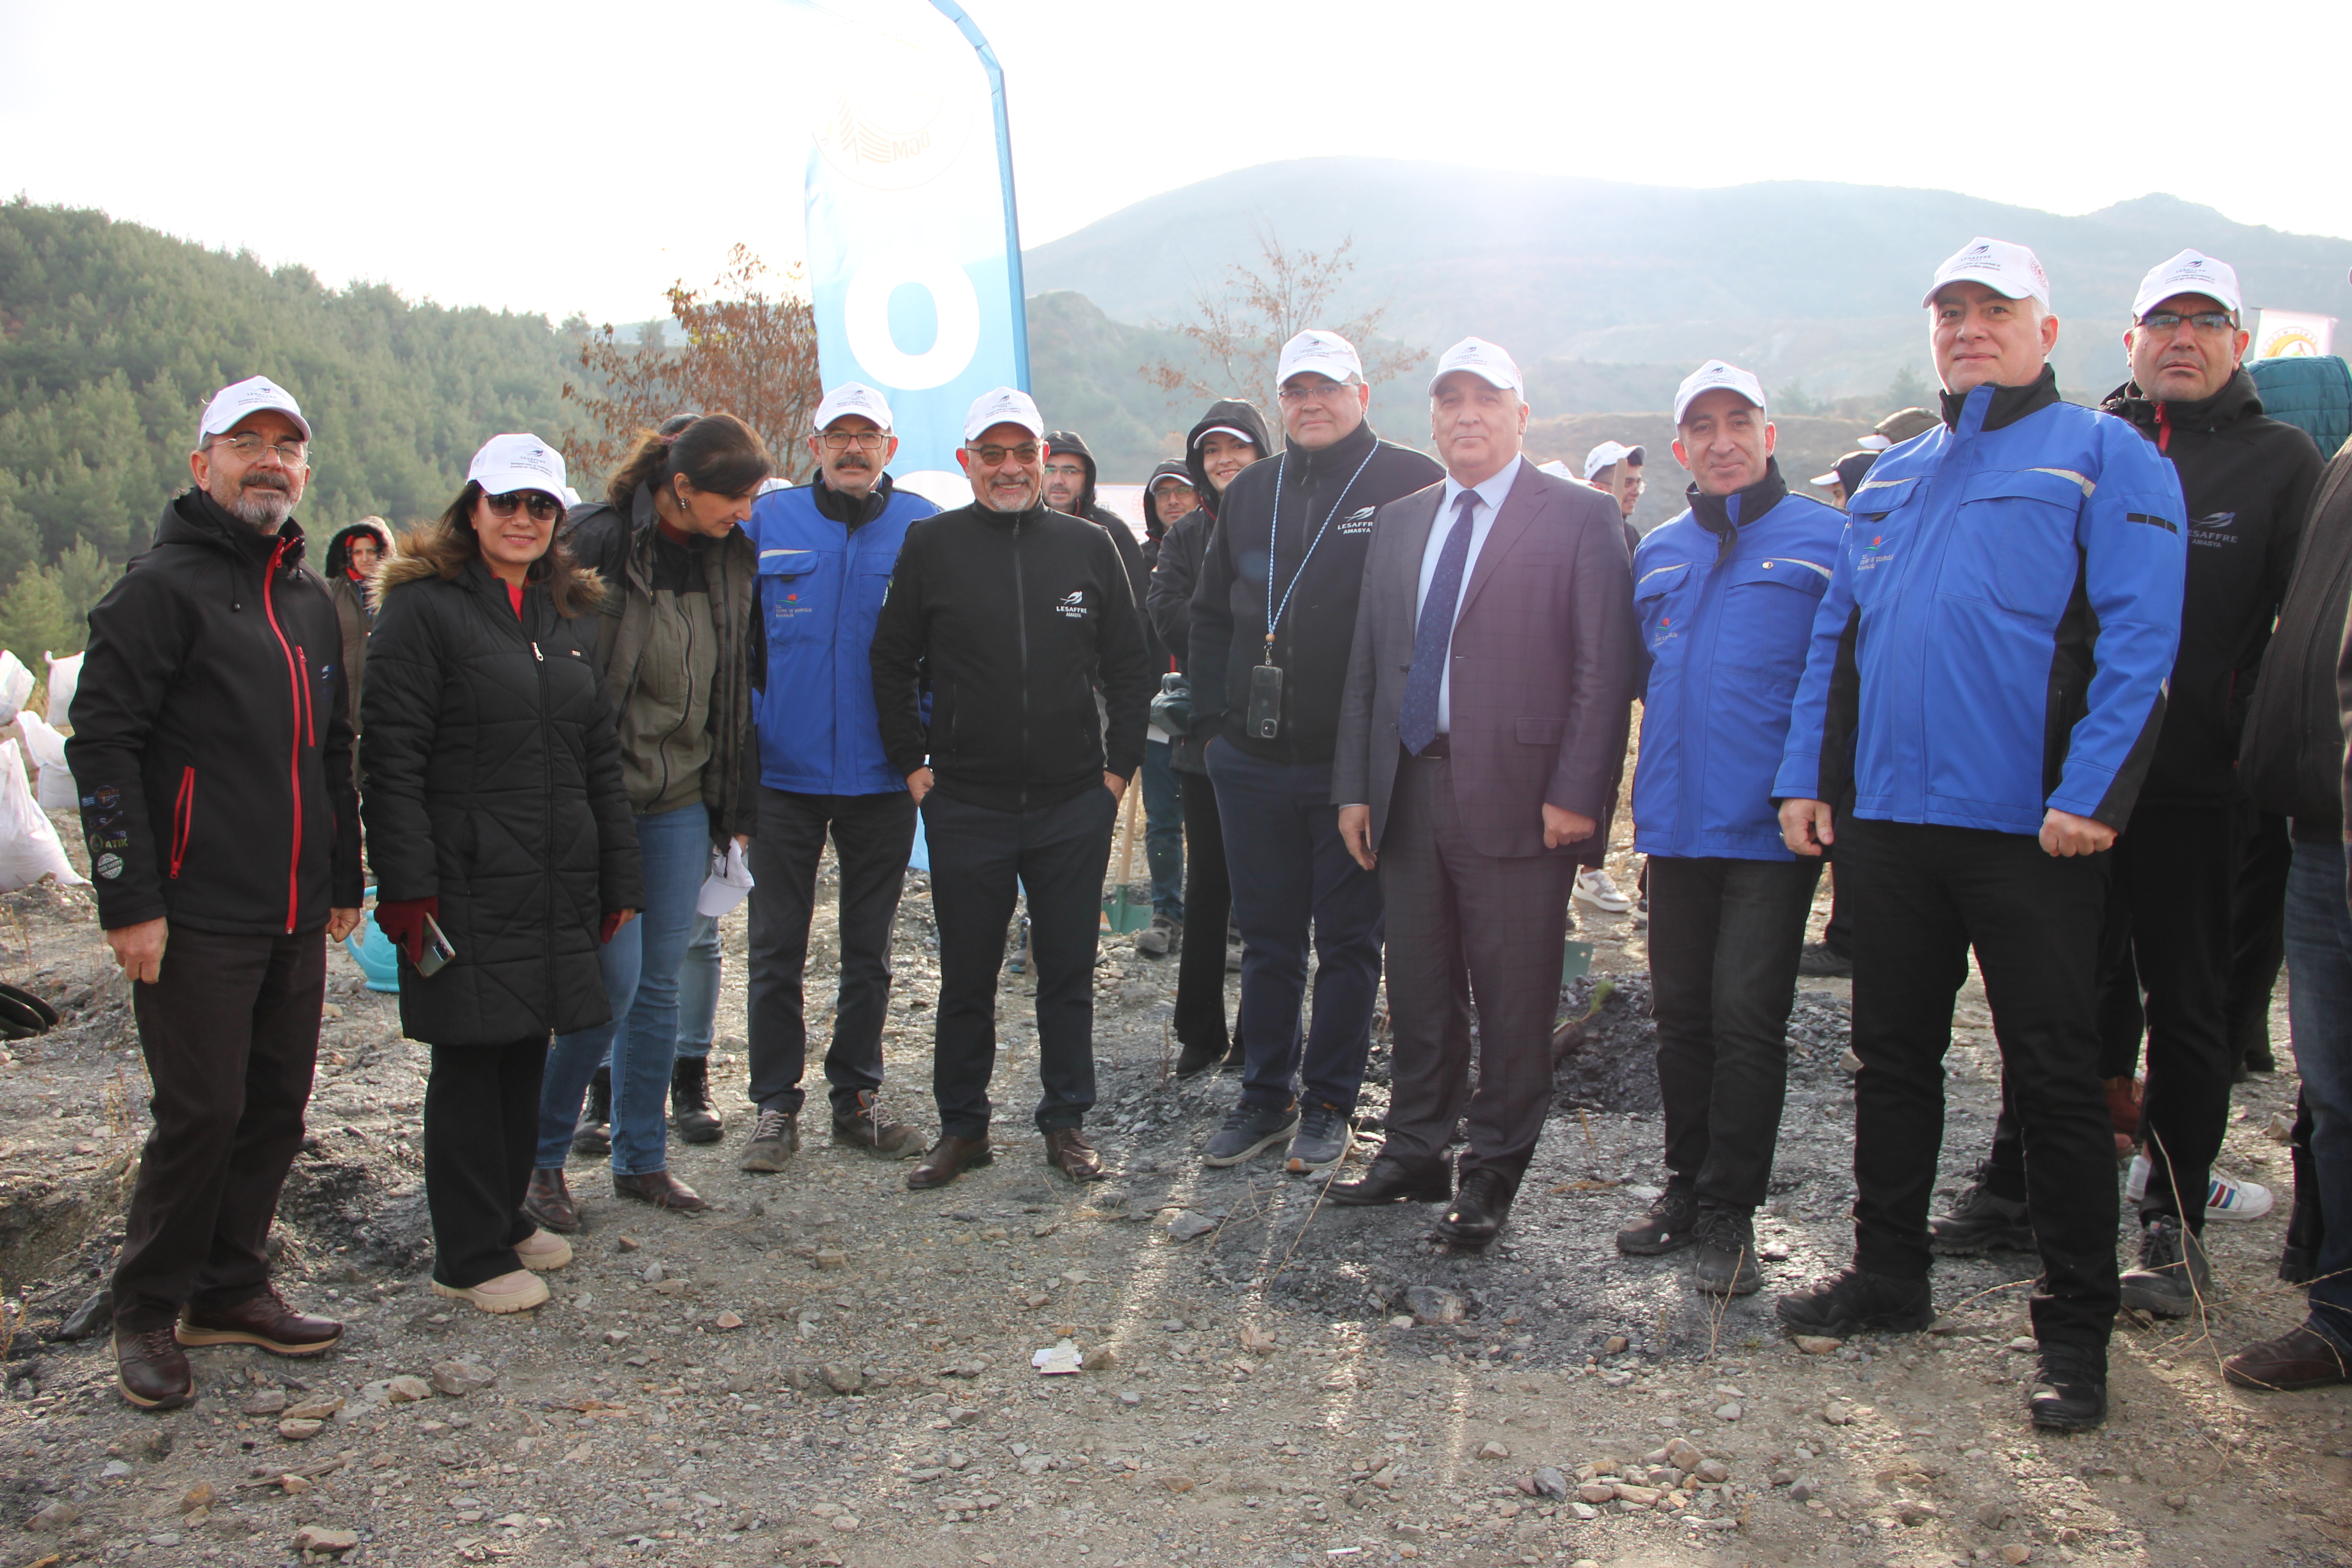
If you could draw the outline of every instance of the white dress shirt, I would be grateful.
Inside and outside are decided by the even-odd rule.
[[[1478,498],[1472,509],[1472,531],[1461,586],[1465,591],[1499,509],[1519,473],[1524,458],[1515,456],[1510,464],[1467,491]],[[1436,516],[1422,560],[1415,599],[1416,628],[1447,537],[1456,523],[1458,500],[1466,490],[1449,475],[1445,479]],[[1450,733],[1450,700],[1451,658],[1450,649],[1441,677],[1437,720],[1438,733]],[[1453,612],[1457,618],[1461,603],[1458,595]]]

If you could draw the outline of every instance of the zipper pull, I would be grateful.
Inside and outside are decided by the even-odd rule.
[[[533,640],[530,644],[536,661],[543,663],[544,659],[539,645]]]

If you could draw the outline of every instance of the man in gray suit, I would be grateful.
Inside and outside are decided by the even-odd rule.
[[[1598,491],[1541,472],[1520,458],[1528,415],[1519,371],[1500,347],[1473,337],[1446,351],[1431,383],[1432,432],[1446,479],[1379,510],[1368,554],[1333,765],[1340,836],[1359,863],[1378,872],[1388,913],[1386,977],[1394,1045],[1393,1092],[1385,1146],[1363,1180],[1328,1188],[1333,1203],[1451,1202],[1437,1228],[1444,1239],[1482,1247],[1501,1229],[1550,1103],[1550,1048],[1572,882],[1580,855],[1608,821],[1626,741],[1636,660],[1630,566],[1616,506]],[[1469,1138],[1456,1190],[1449,1190],[1444,1153],[1467,1101]],[[1469,1094],[1470,1001],[1481,1022],[1478,1089]]]

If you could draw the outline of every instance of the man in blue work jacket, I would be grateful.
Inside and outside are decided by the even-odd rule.
[[[2118,1301],[2112,1133],[2098,1068],[2095,972],[2112,845],[2126,824],[2154,752],[2180,628],[2186,555],[2182,491],[2169,463],[2126,422],[2060,401],[2047,358],[2059,331],[2042,264],[2025,247],[1980,237],[1943,264],[1924,300],[1942,393],[1942,425],[1885,453],[1848,503],[1849,529],[1820,610],[1774,793],[1789,847],[1811,856],[1835,840],[1841,894],[1853,906],[1856,1250],[1852,1268],[1779,1302],[1780,1316],[1798,1331],[1843,1336],[1865,1329],[1922,1330],[1933,1320],[1927,1214],[1943,1124],[1943,1067],[1955,999],[1974,946],[2026,1152],[2028,1209],[2044,1269],[2031,1308],[2041,1353],[2026,1402],[2037,1427],[2094,1427],[2106,1414],[2106,1342]]]
[[[748,989],[749,1093],[760,1114],[738,1167],[755,1173],[779,1172],[799,1148],[807,1037],[803,984],[820,857],[829,832],[838,862],[840,980],[832,1038],[824,1064],[832,1100],[834,1139],[889,1160],[920,1153],[927,1142],[918,1129],[886,1119],[878,1107],[891,935],[916,826],[916,803],[883,751],[868,657],[877,618],[908,524],[940,510],[918,495],[895,489],[886,468],[898,448],[887,402],[877,390],[847,382],[824,394],[809,443],[818,468],[810,485],[770,492],[755,504],[750,531],[759,552],[759,585],[768,658],[766,689],[755,698],[761,770],[758,836],[751,841]]]
[[[1679,386],[1674,457],[1693,475],[1687,510],[1646,535],[1634,554],[1634,594],[1643,647],[1643,719],[1633,800],[1636,849],[1649,856],[1652,915],[1649,941],[1669,1183],[1643,1221],[1616,1236],[1621,1252],[1655,1256],[1696,1245],[1695,1281],[1712,1295],[1751,1294],[1761,1285],[1751,1215],[1765,1198],[1783,1104],[1787,1065],[1786,1026],[1822,861],[1785,847],[1770,800],[1817,606],[1829,585],[1845,519],[1837,510],[1789,491],[1779,468],[1761,384],[1751,373],[1711,360]]]

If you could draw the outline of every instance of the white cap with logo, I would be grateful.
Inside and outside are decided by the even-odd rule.
[[[1922,300],[1922,309],[1933,305],[1937,292],[1951,282],[1964,280],[1978,282],[2011,299],[2033,298],[2046,312],[2051,307],[2050,285],[2044,268],[2032,250],[2021,245],[1979,237],[1948,259],[1937,270],[1934,279]]]
[[[467,472],[467,480],[478,484],[486,494],[499,495],[526,490],[537,490],[562,501],[569,493],[565,464],[562,455],[533,435],[522,432],[496,435],[475,454]]]
[[[1341,384],[1365,380],[1362,364],[1354,346],[1337,333],[1311,328],[1296,335],[1284,345],[1278,361],[1277,386],[1286,384],[1294,376],[1307,373],[1318,374]]]
[[[2140,282],[2131,312],[2136,322],[2166,300],[2181,294],[2200,294],[2210,298],[2233,313],[2242,310],[2242,295],[2238,278],[2233,267],[2191,249],[2184,249],[2148,272]]]
[[[1433,396],[1444,377],[1456,371],[1469,371],[1496,388],[1524,393],[1524,384],[1519,370],[1508,353],[1492,342],[1472,335],[1447,349],[1440,358],[1428,387]]]
[[[292,395],[268,377],[257,375],[219,389],[206,406],[200,420],[197,442],[201,447],[208,437],[230,432],[240,421],[257,411],[273,410],[284,414],[295,424],[307,442],[313,434]]]
[[[881,392],[859,383],[846,382],[825,392],[813,416],[813,432],[822,433],[843,416],[856,415],[868,419],[885,432],[892,429],[892,415],[886,399]]]
[[[1719,360],[1710,360],[1683,381],[1676,391],[1674,412],[1678,427],[1689,405],[1702,394],[1717,389],[1729,390],[1743,397],[1761,412],[1766,406],[1766,396],[1759,380],[1753,374]]]
[[[985,431],[1000,424],[1015,424],[1042,438],[1045,428],[1036,405],[1029,395],[1013,387],[1000,386],[984,393],[971,405],[965,422],[965,440],[977,440]]]
[[[1608,440],[1598,445],[1588,453],[1583,463],[1583,478],[1589,482],[1601,470],[1630,458],[1634,465],[1641,466],[1645,462],[1645,450],[1638,446],[1630,447],[1613,440]]]

